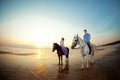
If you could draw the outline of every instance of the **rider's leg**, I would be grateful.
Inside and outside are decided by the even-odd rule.
[[[89,41],[87,44],[89,48],[90,49],[89,54],[91,54],[91,47]]]

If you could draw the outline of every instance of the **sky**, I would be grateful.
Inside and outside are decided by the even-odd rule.
[[[14,47],[21,46],[26,46],[47,47],[51,46],[53,42],[55,42],[59,43],[62,37],[66,38],[65,39],[65,44],[66,46],[70,46],[72,42],[74,35],[79,34],[79,35],[82,39],[84,34],[83,31],[86,28],[91,35],[91,42],[97,45],[99,45],[109,43],[115,41],[120,40],[120,35],[119,37],[120,31],[120,1],[118,0],[0,0],[0,45],[10,46],[16,46]]]

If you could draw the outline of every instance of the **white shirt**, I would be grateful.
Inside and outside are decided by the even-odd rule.
[[[60,45],[64,45],[64,41],[60,41]]]

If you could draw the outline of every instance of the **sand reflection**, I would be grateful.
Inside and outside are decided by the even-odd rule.
[[[37,80],[35,79],[40,80],[49,80],[48,71],[48,70],[44,64],[38,64],[34,69],[30,71],[30,75],[31,74],[29,77],[31,78],[34,77],[33,80]]]
[[[41,53],[40,49],[37,50],[37,55],[38,59],[40,59]]]
[[[69,62],[65,62],[67,63],[63,66],[64,65],[59,65],[58,72],[61,73],[69,73]]]

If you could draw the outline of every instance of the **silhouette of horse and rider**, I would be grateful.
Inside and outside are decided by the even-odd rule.
[[[75,45],[80,45],[81,52],[82,58],[82,64],[81,69],[85,68],[84,67],[84,56],[90,57],[89,56],[90,54],[91,58],[91,63],[94,63],[93,58],[96,48],[96,46],[92,43],[90,42],[91,36],[88,32],[87,34],[87,30],[85,28],[84,33],[85,33],[83,37],[84,39],[83,41],[78,35],[77,33],[77,36],[74,36],[73,41],[71,47],[71,49],[73,49],[77,46]],[[52,51],[55,52],[53,51],[57,50],[58,60],[59,58],[59,64],[58,62],[59,65],[64,63],[62,61],[62,56],[65,55],[66,57],[66,63],[69,62],[69,48],[64,46],[64,39],[62,36],[60,43],[60,45],[56,43],[53,43],[53,47]],[[87,64],[86,68],[90,67],[88,65],[88,58],[87,60]]]
[[[56,43],[53,43],[53,47],[52,51],[55,52],[53,51],[57,50],[58,60],[59,58],[59,63],[58,64],[60,64],[60,63],[63,64],[62,59],[63,59],[62,56],[65,55],[66,56],[66,60],[68,63],[69,53],[69,48],[64,46],[64,38],[61,38],[60,45]]]

